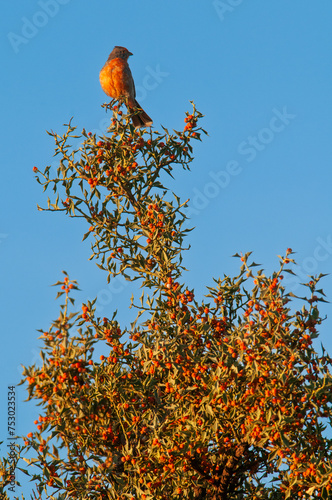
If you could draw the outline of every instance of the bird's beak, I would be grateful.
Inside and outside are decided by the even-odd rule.
[[[131,56],[134,54],[128,51],[128,55]]]

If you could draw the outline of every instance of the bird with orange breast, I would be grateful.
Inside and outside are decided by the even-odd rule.
[[[133,54],[123,47],[119,46],[115,46],[108,58],[100,73],[100,81],[102,89],[106,94],[114,99],[120,100],[124,100],[130,113],[134,113],[132,116],[132,121],[135,128],[140,127],[148,127],[152,125],[153,121],[141,107],[135,99],[136,94],[134,82],[131,71],[128,64],[128,58]]]

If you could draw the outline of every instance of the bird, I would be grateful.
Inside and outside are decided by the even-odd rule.
[[[149,127],[152,125],[153,121],[141,107],[135,98],[136,96],[135,86],[131,71],[128,64],[128,58],[133,54],[123,46],[115,46],[109,56],[99,75],[100,83],[103,90],[108,96],[118,100],[124,100],[130,113],[134,113],[131,118],[135,128],[145,127]]]

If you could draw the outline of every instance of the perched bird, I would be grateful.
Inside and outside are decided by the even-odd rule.
[[[128,58],[133,54],[123,47],[119,46],[115,46],[108,58],[100,73],[100,82],[103,90],[108,96],[119,100],[123,99],[125,102],[129,111],[132,112],[139,111],[132,116],[132,122],[135,127],[147,127],[152,125],[153,121],[141,107],[135,99],[136,94],[134,82],[131,71],[128,64]]]

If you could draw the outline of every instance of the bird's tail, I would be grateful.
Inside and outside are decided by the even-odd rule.
[[[152,119],[148,116],[146,112],[142,109],[138,102],[135,99],[135,108],[131,109],[130,110],[130,111],[136,113],[132,115],[132,121],[135,128],[146,127],[150,127],[153,123]]]

